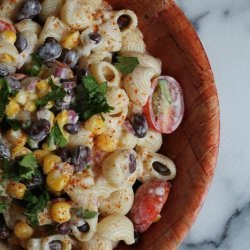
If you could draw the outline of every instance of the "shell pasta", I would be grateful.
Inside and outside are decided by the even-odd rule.
[[[181,87],[175,79],[169,76],[162,76],[162,62],[148,53],[136,13],[129,9],[115,10],[106,2],[101,0],[2,0],[0,4],[0,205],[0,249],[54,250],[63,250],[77,249],[88,250],[107,250],[118,249],[121,241],[131,246],[138,241],[137,235],[146,231],[159,218],[171,187],[170,181],[176,176],[176,167],[172,160],[158,152],[163,144],[164,135],[174,131],[180,124],[184,111],[184,103]]]

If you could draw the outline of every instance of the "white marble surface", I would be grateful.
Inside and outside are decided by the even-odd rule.
[[[196,28],[210,60],[214,73],[220,99],[221,115],[221,140],[219,156],[217,168],[214,180],[206,201],[197,220],[188,236],[180,248],[180,250],[211,250],[215,249],[238,250],[250,250],[250,111],[250,0],[177,0],[178,3],[192,22]]]

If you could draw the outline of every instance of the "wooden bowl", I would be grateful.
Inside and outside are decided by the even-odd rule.
[[[171,135],[165,136],[164,143],[161,152],[173,159],[177,167],[177,176],[173,182],[173,186],[167,203],[162,212],[162,219],[157,223],[151,226],[149,230],[143,235],[141,243],[136,249],[168,250],[173,249],[177,249],[196,218],[205,198],[213,176],[216,164],[218,150],[220,123],[218,98],[211,68],[209,62],[199,39],[194,29],[183,13],[173,1],[161,0],[109,0],[108,2],[116,9],[130,9],[136,12],[139,18],[139,25],[144,35],[148,50],[152,55],[161,59],[163,63],[163,73],[175,77],[181,84],[183,88],[185,97],[185,114],[183,122],[177,131]],[[121,244],[117,249],[134,249]]]

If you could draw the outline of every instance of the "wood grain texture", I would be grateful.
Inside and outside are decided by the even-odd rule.
[[[217,93],[211,68],[206,55],[198,37],[192,26],[182,12],[173,1],[161,0],[109,0],[108,2],[116,9],[126,8],[135,11],[139,18],[139,25],[144,35],[148,51],[153,55],[160,58],[163,63],[163,73],[175,77],[181,84],[183,88],[185,97],[185,107],[186,109],[183,122],[176,132],[164,137],[164,144],[161,150],[162,153],[170,157],[175,161],[177,168],[177,178],[172,182],[173,186],[167,203],[164,208],[162,214],[162,218],[159,222],[155,224],[143,235],[141,244],[135,248],[126,246],[122,244],[117,248],[120,250],[126,249],[171,250],[177,248],[189,230],[195,219],[202,205],[213,176],[216,164],[218,151],[220,128],[219,106]]]

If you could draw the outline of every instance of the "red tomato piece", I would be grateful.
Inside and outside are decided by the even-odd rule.
[[[136,192],[133,206],[129,214],[129,217],[133,223],[136,231],[141,233],[145,232],[156,219],[160,213],[165,203],[166,203],[171,186],[168,182],[157,179],[154,179],[141,185]]]
[[[149,98],[147,103],[144,108],[144,113],[151,128],[161,133],[169,134],[176,130],[180,124],[183,118],[184,112],[184,102],[183,93],[181,88],[179,84],[174,78],[167,76],[160,76],[153,81],[152,86],[152,94]]]
[[[15,27],[13,25],[2,20],[0,20],[0,32],[5,30],[9,30],[15,32],[16,33]]]

